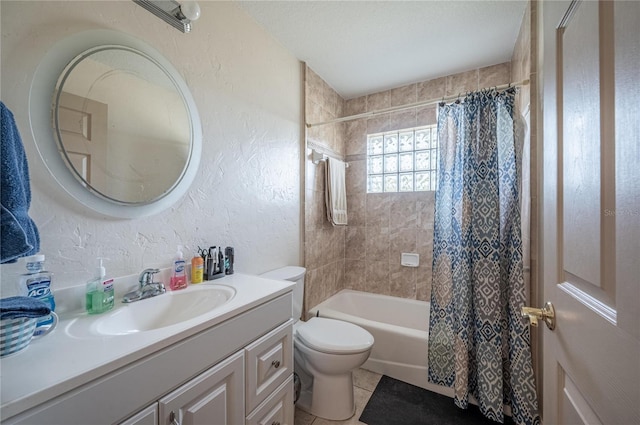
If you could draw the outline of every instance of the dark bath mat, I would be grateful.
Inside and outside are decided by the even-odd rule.
[[[395,379],[387,376],[383,375],[358,420],[369,425],[496,425],[497,422],[492,421],[482,415],[477,406],[471,405],[465,410],[459,408],[454,404],[453,399]],[[505,416],[505,424],[513,425],[511,418]]]

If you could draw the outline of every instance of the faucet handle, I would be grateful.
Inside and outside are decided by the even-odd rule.
[[[141,272],[141,273],[139,277],[139,282],[141,287],[145,285],[153,283],[153,275],[160,272],[160,270],[156,268],[148,268]]]

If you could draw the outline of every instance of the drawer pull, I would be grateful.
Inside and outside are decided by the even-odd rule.
[[[276,369],[280,367],[280,363],[281,364],[279,360],[275,360],[271,363],[273,367],[274,365],[274,369],[275,367]],[[277,424],[271,424],[274,425],[279,425],[279,423]]]
[[[170,425],[181,425],[176,418],[174,411],[171,411],[169,415]]]

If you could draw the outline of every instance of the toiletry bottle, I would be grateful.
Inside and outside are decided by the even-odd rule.
[[[201,283],[203,282],[204,262],[203,258],[199,255],[195,255],[191,261],[191,283],[194,284]]]
[[[112,309],[114,306],[114,294],[113,279],[105,279],[106,273],[102,263],[103,258],[97,258],[98,262],[98,266],[94,277],[87,282],[86,289],[86,311],[90,314],[100,314]]]
[[[53,311],[55,310],[55,302],[51,286],[52,282],[52,274],[47,271],[43,270],[45,256],[41,254],[26,257],[25,262],[28,273],[21,275],[19,283],[19,287],[21,295],[26,296],[33,297],[46,303],[49,308]],[[38,319],[37,323],[37,327],[53,324],[53,318],[49,315]]]
[[[234,273],[234,248],[232,247],[226,247],[225,250],[225,274],[230,275]]]
[[[179,244],[173,263],[173,268],[172,275],[170,281],[170,290],[176,290],[183,289],[187,287],[186,271],[185,266],[185,261],[183,255],[182,248]]]

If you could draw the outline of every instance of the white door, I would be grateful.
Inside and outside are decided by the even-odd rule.
[[[542,76],[543,137],[542,180],[542,269],[544,298],[554,304],[557,318],[555,331],[543,329],[544,390],[543,417],[544,424],[640,424],[640,86],[640,1],[604,1],[562,2],[548,1],[540,3],[543,69]]]
[[[68,93],[63,91],[60,96],[58,121],[60,125],[60,134],[63,139],[67,158],[77,174],[94,188],[105,194],[106,184],[108,179],[107,166],[107,148],[108,105],[100,102]],[[52,125],[56,128],[55,118]]]

